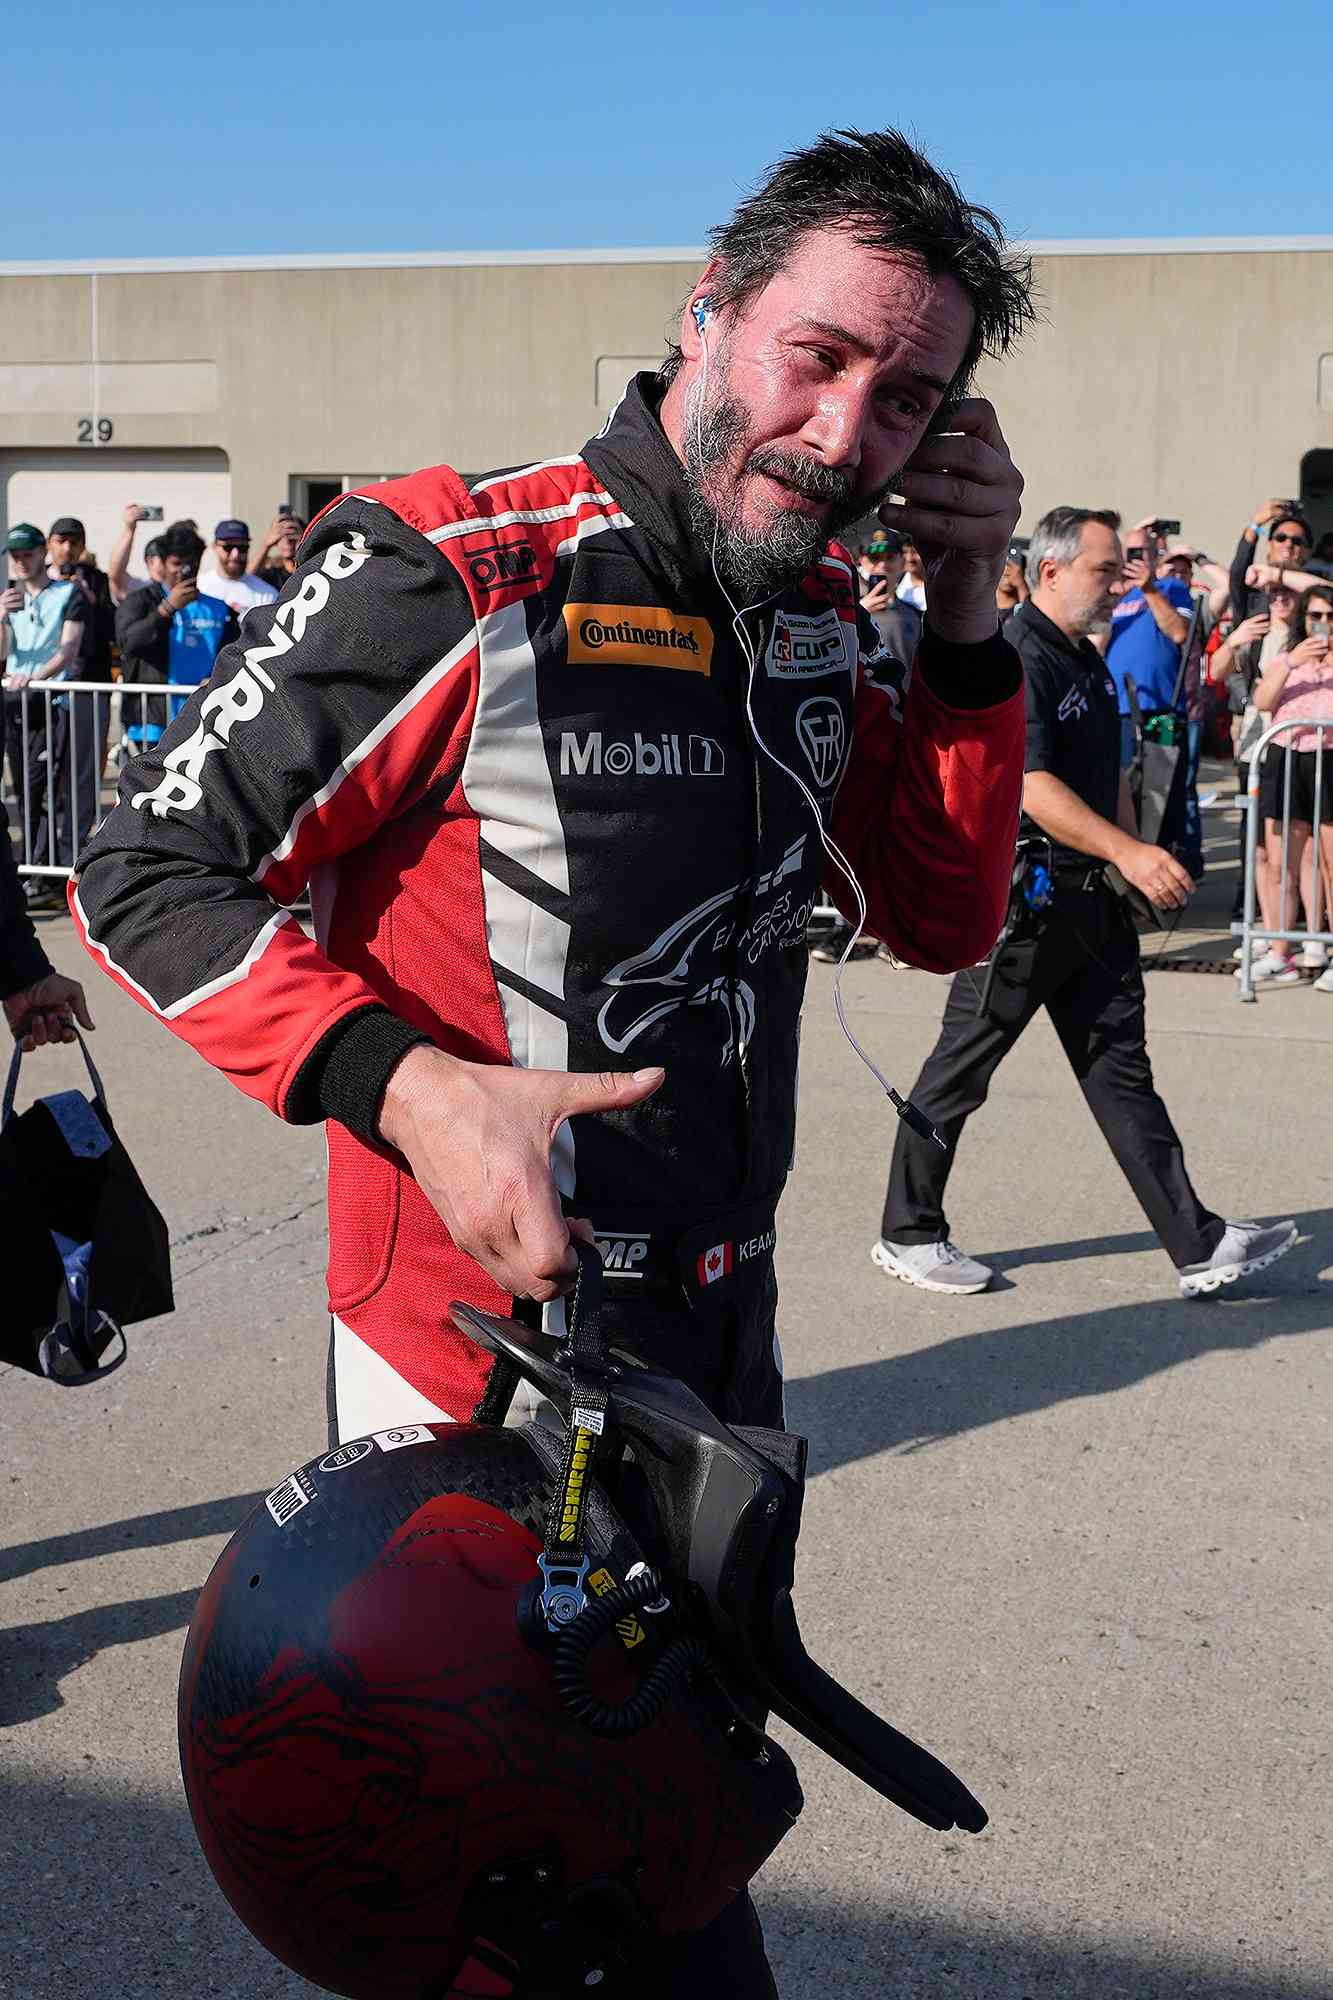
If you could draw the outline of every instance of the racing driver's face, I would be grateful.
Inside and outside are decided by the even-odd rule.
[[[775,589],[803,573],[830,537],[877,506],[931,424],[963,359],[974,323],[972,307],[958,281],[858,243],[848,228],[814,230],[799,241],[786,266],[741,308],[717,308],[700,334],[692,312],[718,266],[704,272],[682,320],[683,364],[662,406],[663,427],[686,466],[698,531],[716,546],[719,564],[729,581],[751,596]]]

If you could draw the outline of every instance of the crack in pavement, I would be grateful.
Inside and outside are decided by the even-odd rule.
[[[189,1232],[172,1243],[173,1250],[185,1244],[207,1236],[226,1235],[227,1239],[212,1252],[187,1268],[174,1274],[176,1282],[181,1282],[217,1262],[225,1255],[242,1249],[248,1244],[298,1221],[314,1209],[323,1207],[325,1199],[322,1189],[317,1196],[294,1211],[263,1222],[238,1237],[230,1236],[228,1222],[204,1226]],[[239,1224],[249,1218],[235,1218]]]

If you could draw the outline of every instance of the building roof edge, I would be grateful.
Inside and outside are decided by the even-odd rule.
[[[0,277],[234,272],[402,269],[443,267],[588,266],[651,263],[696,266],[707,260],[708,251],[699,245],[654,247],[455,251],[308,253],[238,256],[204,256],[0,261]],[[1034,239],[1014,245],[1037,257],[1176,255],[1333,252],[1333,236],[1296,236],[1067,239]]]

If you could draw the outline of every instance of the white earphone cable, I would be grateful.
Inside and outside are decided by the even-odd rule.
[[[715,519],[710,562],[716,586],[732,615],[732,628],[748,665],[745,711],[753,739],[764,755],[796,785],[812,813],[822,848],[852,890],[858,920],[835,968],[833,994],[837,1020],[847,1042],[884,1091],[899,1114],[915,1132],[943,1144],[928,1121],[910,1101],[901,1096],[860,1043],[849,1025],[841,991],[842,974],[867,923],[868,911],[865,895],[853,869],[826,829],[818,802],[799,774],[786,765],[766,743],[757,724],[752,703],[759,656],[744,623],[745,617],[773,600],[764,599],[738,610],[721,576],[717,559],[721,520]],[[696,451],[703,464],[703,417],[709,374],[709,352],[704,313],[696,306],[695,315],[700,337],[702,368],[695,404]]]

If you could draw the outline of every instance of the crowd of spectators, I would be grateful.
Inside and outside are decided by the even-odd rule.
[[[1264,501],[1245,526],[1229,563],[1218,562],[1179,536],[1180,524],[1152,516],[1122,533],[1122,571],[1111,618],[1092,638],[1113,677],[1121,716],[1123,764],[1135,772],[1146,740],[1171,745],[1179,752],[1158,838],[1199,883],[1205,868],[1198,782],[1201,755],[1235,759],[1240,797],[1248,785],[1248,759],[1272,723],[1300,722],[1262,760],[1256,894],[1263,929],[1333,929],[1333,736],[1320,754],[1317,721],[1333,721],[1333,532],[1316,542],[1308,518],[1294,501]],[[859,551],[861,601],[888,651],[911,660],[926,612],[926,581],[919,553],[898,534],[876,527]],[[1316,990],[1333,993],[1333,971],[1325,945],[1315,939],[1298,944],[1276,940],[1255,957],[1251,971],[1257,983],[1295,984],[1313,973]],[[1002,625],[1030,594],[1026,541],[1015,541],[996,594]],[[814,956],[832,963],[842,956],[851,931],[839,921],[814,944]],[[1244,882],[1237,880],[1233,921],[1242,915]],[[857,957],[878,950],[872,938],[855,946]]]
[[[1253,749],[1270,723],[1296,721],[1290,760],[1271,754],[1263,762],[1256,892],[1264,928],[1328,930],[1333,876],[1333,754],[1325,767],[1313,723],[1333,712],[1333,533],[1315,545],[1310,523],[1295,501],[1273,499],[1256,508],[1226,566],[1179,537],[1179,524],[1148,518],[1123,534],[1123,572],[1112,617],[1093,641],[1104,653],[1122,713],[1122,760],[1132,768],[1145,738],[1175,745],[1180,756],[1159,836],[1198,882],[1204,871],[1197,773],[1203,752],[1235,757],[1242,789]],[[102,570],[75,517],[11,527],[4,543],[9,573],[0,596],[1,754],[27,854],[54,870],[68,869],[98,818],[108,754],[122,760],[156,741],[179,700],[144,694],[154,684],[198,685],[249,609],[273,600],[293,570],[304,520],[284,510],[257,541],[240,518],[219,520],[207,544],[193,519],[176,520],[134,548],[151,510],[131,503]],[[862,602],[889,654],[911,661],[926,615],[926,572],[919,550],[895,530],[875,526],[858,553]],[[1294,983],[1312,972],[1321,991],[1333,991],[1333,973],[1323,944],[1274,941],[1253,963],[1259,983]],[[106,696],[76,691],[38,702],[23,697],[30,682],[109,683],[123,687],[115,744],[108,744],[114,704]],[[1025,541],[1014,543],[996,595],[1002,622],[1029,596]],[[56,906],[62,885],[56,873],[28,879],[30,906]],[[840,924],[814,947],[820,958],[839,958],[849,933]]]

